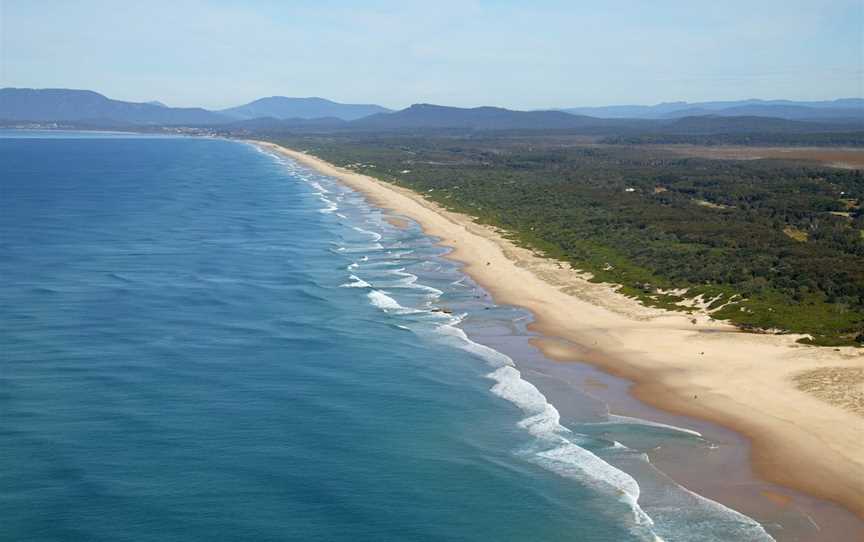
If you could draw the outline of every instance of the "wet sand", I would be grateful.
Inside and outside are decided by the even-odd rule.
[[[571,345],[559,339],[537,336],[529,340],[533,346],[556,343],[559,363],[548,369],[540,369],[546,374],[571,383],[572,387],[608,404],[611,413],[643,419],[699,431],[712,446],[702,447],[687,442],[671,443],[649,454],[652,463],[681,485],[703,496],[724,504],[757,520],[780,542],[811,542],[864,540],[864,521],[843,506],[765,480],[754,471],[751,459],[752,443],[747,437],[727,427],[681,414],[658,409],[637,398],[633,381],[619,376],[613,376],[578,361],[578,355],[568,357],[565,349]]]

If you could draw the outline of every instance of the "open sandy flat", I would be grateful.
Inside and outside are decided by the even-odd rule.
[[[781,159],[813,161],[832,167],[847,169],[857,169],[864,168],[864,149],[860,148],[828,147],[766,147],[723,145],[714,146],[692,145],[662,145],[658,147],[680,155],[702,157],[716,159],[743,160],[766,159]]]

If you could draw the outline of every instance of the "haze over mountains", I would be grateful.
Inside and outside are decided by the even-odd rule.
[[[320,98],[293,98],[277,96],[259,99],[244,105],[217,111],[200,108],[175,108],[156,101],[141,103],[113,100],[90,90],[0,88],[0,122],[71,122],[102,126],[226,126],[254,130],[403,130],[426,129],[513,130],[582,130],[588,133],[625,128],[629,130],[648,128],[689,132],[702,130],[753,131],[799,131],[864,130],[864,99],[854,98],[815,102],[798,102],[786,100],[754,100],[692,103],[682,102],[666,103],[653,106],[618,106],[571,108],[563,110],[518,111],[495,107],[460,108],[428,104],[416,104],[397,112],[375,104],[344,104]]]
[[[113,100],[93,91],[85,90],[51,89],[29,89],[5,88],[0,90],[0,119],[14,121],[100,121],[108,123],[131,124],[209,124],[226,121],[225,117],[201,108],[171,108],[157,102],[139,103]]]
[[[591,107],[579,107],[560,109],[565,112],[604,118],[623,118],[666,119],[708,115],[723,116],[759,116],[800,120],[811,120],[864,119],[864,98],[847,98],[828,101],[754,100],[699,102],[693,103],[683,102],[671,102],[648,106],[644,105],[630,105]]]
[[[378,113],[387,113],[391,110],[381,106],[372,104],[344,104],[317,97],[303,98],[296,98],[276,96],[259,99],[244,105],[222,110],[221,113],[230,117],[241,119],[249,119],[265,117],[270,117],[278,119],[301,119],[334,118],[350,121]]]
[[[373,115],[357,121],[355,125],[370,129],[415,128],[505,130],[520,129],[569,129],[583,126],[587,123],[603,123],[601,119],[580,116],[558,111],[518,111],[495,107],[459,108],[428,104],[415,104],[405,109],[391,113]]]
[[[348,121],[391,110],[381,106],[370,104],[343,104],[320,98],[299,98],[277,97],[263,98],[244,105],[219,111],[212,111],[201,108],[182,108],[170,107],[158,101],[142,103],[113,100],[93,91],[66,89],[31,89],[5,88],[0,90],[0,119],[10,121],[52,122],[59,121],[91,121],[151,125],[202,125],[225,124],[240,120],[259,118],[288,119],[307,119],[330,118]]]

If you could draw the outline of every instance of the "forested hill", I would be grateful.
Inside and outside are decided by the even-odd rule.
[[[240,119],[270,118],[281,119],[317,119],[332,118],[344,120],[354,120],[378,113],[388,113],[389,109],[373,104],[347,104],[316,97],[306,98],[299,98],[279,96],[258,99],[243,105],[222,110],[221,113],[230,117]]]
[[[0,119],[8,121],[51,122],[76,121],[86,121],[92,124],[111,126],[124,123],[138,125],[209,125],[227,123],[230,118],[201,108],[174,108],[155,103],[142,103],[113,100],[90,90],[2,88],[0,92]]]
[[[678,157],[661,149],[579,144],[562,136],[442,136],[344,135],[298,136],[276,140],[290,147],[304,149],[327,160],[414,189],[441,204],[508,230],[519,241],[595,274],[596,280],[623,284],[622,291],[652,305],[683,311],[693,299],[707,303],[715,316],[754,330],[781,330],[809,334],[815,344],[864,344],[864,176],[860,170],[830,169],[800,162],[770,160],[728,161]],[[682,296],[670,291],[679,287],[687,290]]]
[[[694,144],[777,145],[864,146],[864,123],[800,121],[776,118],[704,116],[665,120],[637,119],[604,119],[574,115],[556,111],[516,111],[493,107],[459,108],[419,104],[397,112],[377,114],[351,121],[334,118],[309,120],[303,119],[255,119],[221,127],[227,135],[276,138],[304,134],[362,138],[387,132],[400,137],[462,137],[471,132],[475,138],[540,137],[551,134],[584,136],[615,144],[687,143]]]
[[[579,116],[557,111],[518,111],[495,107],[459,108],[428,104],[415,104],[403,110],[392,113],[377,114],[351,123],[350,128],[357,130],[443,129],[498,130],[564,130],[588,127],[625,124],[620,121]]]

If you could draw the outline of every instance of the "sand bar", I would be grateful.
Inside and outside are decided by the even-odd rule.
[[[443,245],[454,248],[449,257],[465,264],[465,272],[490,292],[497,302],[524,307],[535,315],[534,331],[565,341],[538,341],[538,345],[551,359],[585,361],[635,382],[634,395],[647,403],[666,410],[715,422],[740,432],[752,441],[753,466],[761,478],[838,503],[864,519],[864,415],[856,407],[864,386],[843,381],[844,375],[855,375],[864,370],[864,349],[811,347],[794,343],[799,336],[742,333],[728,323],[713,320],[706,312],[692,315],[646,307],[616,292],[613,286],[589,282],[583,273],[514,245],[493,228],[475,223],[471,217],[446,210],[415,192],[336,166],[309,155],[269,143],[257,143],[340,180],[365,194],[374,203],[417,221],[426,233],[440,238]],[[825,375],[838,375],[836,382]]]

